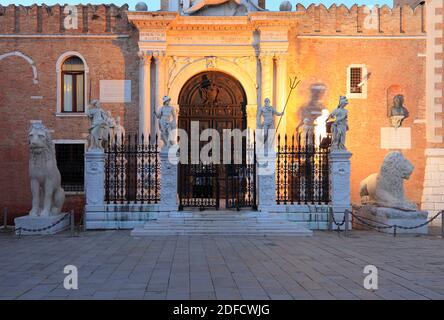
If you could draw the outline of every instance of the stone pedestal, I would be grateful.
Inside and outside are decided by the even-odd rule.
[[[95,206],[104,204],[105,194],[104,184],[105,180],[105,155],[103,151],[97,150],[92,151],[85,152],[85,185],[86,205],[93,205]]]
[[[339,223],[343,221],[345,210],[351,210],[350,189],[350,159],[352,155],[348,150],[335,150],[330,153],[329,159],[330,165],[330,191],[332,208],[335,220]],[[345,224],[339,228],[345,229]],[[334,229],[338,228],[333,224]],[[351,221],[351,217],[349,217],[349,221]],[[351,224],[349,224],[349,228],[351,228]]]
[[[19,217],[14,219],[15,226],[17,235],[38,235],[55,234],[61,231],[68,229],[70,226],[70,215],[65,213],[45,217],[37,216],[28,216],[30,215]]]
[[[354,217],[353,226],[356,229],[364,230],[373,229],[364,225],[363,221],[375,226],[394,225],[406,227],[411,227],[419,225],[427,221],[428,211],[404,211],[391,208],[368,206],[361,206],[355,211],[355,215],[361,218],[362,222],[355,218]],[[403,233],[428,234],[428,225],[415,229],[407,229],[397,228],[396,233]],[[379,229],[379,230],[388,233],[392,233],[394,232],[393,228]]]
[[[161,188],[160,197],[160,211],[178,211],[177,191],[178,167],[177,169],[179,159],[178,155],[171,153],[168,148],[164,148],[160,153],[161,167],[161,173],[160,184]]]
[[[275,152],[271,152],[267,155],[257,155],[257,168],[258,206],[258,210],[262,212],[269,212],[276,208],[276,157]]]

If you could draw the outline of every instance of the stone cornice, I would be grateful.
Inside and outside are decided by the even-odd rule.
[[[271,26],[289,28],[297,24],[297,17],[304,13],[296,12],[253,12],[245,16],[183,16],[176,12],[157,11],[159,12],[128,12],[128,19],[140,30],[157,28],[172,30],[213,30],[218,31],[249,30],[253,30],[258,28]]]

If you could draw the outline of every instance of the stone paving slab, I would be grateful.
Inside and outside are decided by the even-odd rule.
[[[89,231],[73,237],[67,232],[52,236],[19,237],[7,232],[0,232],[0,299],[227,299],[276,299],[280,300],[299,299],[444,299],[444,239],[431,235],[418,236],[408,235],[393,236],[367,231],[353,231],[348,238],[335,232],[317,231],[312,237],[196,236],[131,237],[129,231]],[[76,265],[79,272],[79,290],[66,290],[63,286],[65,265]],[[378,290],[366,290],[363,286],[364,275],[363,270],[366,265],[374,265],[378,268],[379,286]]]

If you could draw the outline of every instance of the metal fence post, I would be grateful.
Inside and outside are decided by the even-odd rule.
[[[349,211],[347,210],[345,210],[345,218],[344,216],[345,220],[344,220],[345,222],[344,235],[347,236],[349,227]]]

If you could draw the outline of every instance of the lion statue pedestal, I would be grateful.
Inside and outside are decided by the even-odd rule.
[[[419,211],[417,205],[406,199],[404,191],[404,180],[409,179],[415,167],[403,156],[402,152],[394,151],[387,154],[381,167],[379,172],[369,176],[361,182],[360,190],[361,202],[362,206],[356,206],[354,211],[357,216],[367,223],[375,226],[394,225],[406,227],[410,227],[419,225],[427,221],[428,211]],[[405,229],[397,228],[397,233],[418,233],[423,234],[428,232],[428,226],[424,226],[416,229]],[[355,218],[353,221],[353,228],[358,229],[370,229],[362,222]],[[393,228],[380,229],[378,230],[389,233],[393,233]]]
[[[32,208],[28,216],[19,217],[14,220],[17,234],[28,235],[53,234],[68,228],[70,224],[70,220],[67,215],[61,213],[65,197],[65,193],[61,185],[61,178],[60,173],[57,167],[54,145],[47,128],[40,122],[31,124],[28,136],[30,152],[29,169],[29,174],[31,182],[32,202]]]

